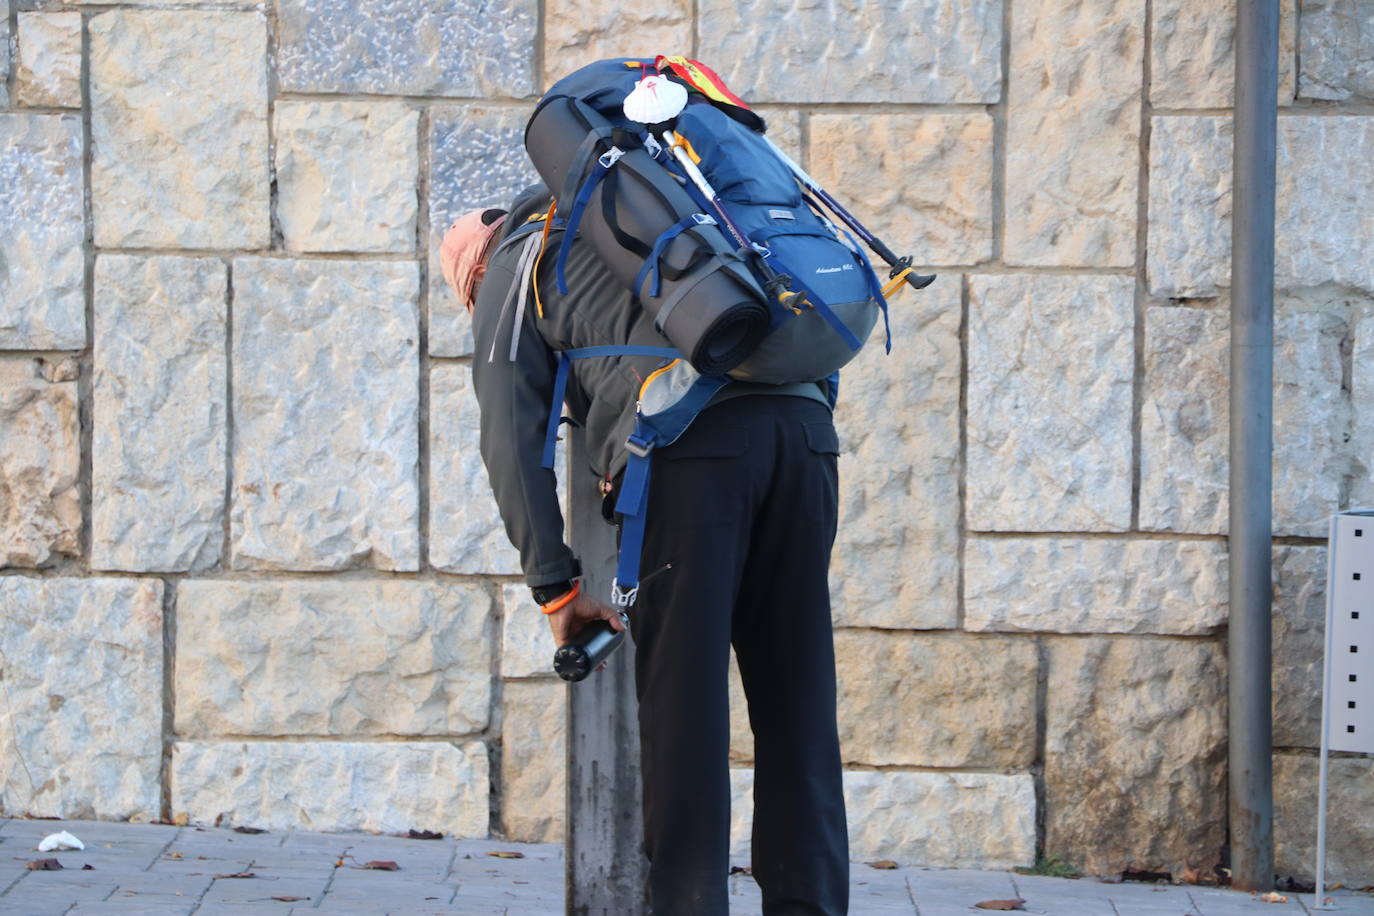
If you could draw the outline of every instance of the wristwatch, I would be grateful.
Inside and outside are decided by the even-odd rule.
[[[531,590],[535,603],[541,606],[547,605],[566,594],[574,587],[571,579],[560,582],[540,586],[532,587]]]

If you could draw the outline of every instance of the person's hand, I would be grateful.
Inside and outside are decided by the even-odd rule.
[[[556,645],[560,647],[571,642],[576,633],[588,624],[599,619],[607,620],[616,631],[624,631],[625,627],[618,613],[614,608],[587,595],[585,591],[580,591],[575,598],[559,610],[547,615]]]

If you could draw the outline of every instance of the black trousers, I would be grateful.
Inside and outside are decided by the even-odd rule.
[[[755,739],[752,871],[762,890],[764,916],[847,913],[848,851],[837,732],[834,652],[827,579],[837,520],[837,439],[828,409],[816,402],[791,396],[746,396],[709,407],[677,442],[653,455],[640,596],[630,615],[636,647],[646,840],[655,915],[726,916],[729,812],[727,680],[730,644],[735,647]]]

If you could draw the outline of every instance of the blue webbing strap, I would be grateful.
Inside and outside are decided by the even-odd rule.
[[[774,256],[771,258],[778,266],[780,274],[786,274],[805,296],[811,306],[841,338],[851,349],[856,351],[862,348],[862,343],[820,296],[805,283],[797,272],[791,270]]]
[[[625,152],[614,146],[597,160],[597,166],[582,184],[568,217],[555,266],[557,287],[558,291],[565,296],[569,292],[565,276],[565,267],[580,220],[596,188]]]
[[[872,295],[879,306],[884,320],[885,336],[885,352],[890,355],[892,344],[888,307],[886,300],[882,293],[882,286],[876,275],[869,259],[852,235],[846,230],[841,230],[849,241],[852,249],[857,255],[863,265]]]
[[[622,492],[615,509],[623,515],[616,574],[612,588],[612,603],[620,607],[629,607],[636,601],[639,583],[639,569],[647,523],[647,495],[649,483],[651,460],[648,453],[641,456],[631,452],[622,484]],[[631,505],[636,511],[624,511]]]
[[[607,345],[572,349],[558,353],[558,361],[541,465],[546,469],[552,469],[554,465],[556,445],[568,378],[572,360],[595,357],[628,355],[641,356],[657,356],[669,359],[681,358],[681,354],[675,348],[629,345]]]
[[[659,297],[661,289],[660,261],[668,245],[683,232],[697,225],[715,225],[716,221],[707,214],[693,214],[680,220],[660,235],[654,244],[648,257],[644,262],[635,279],[633,290],[636,296],[643,295],[643,287],[646,277],[652,276],[652,289],[646,294],[651,297]]]
[[[555,381],[541,464],[544,469],[552,469],[554,465],[557,437],[570,367],[570,361],[564,352],[558,355],[558,364]]]

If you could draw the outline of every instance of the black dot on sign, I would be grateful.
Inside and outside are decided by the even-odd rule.
[[[1361,579],[1361,574],[1359,573],[1354,573],[1353,576],[1353,580],[1358,581],[1362,580]]]
[[[1357,682],[1357,674],[1351,674],[1348,676],[1349,682]]]
[[[1349,709],[1356,709],[1356,701],[1352,700],[1347,703]]]
[[[1363,537],[1363,530],[1357,528],[1354,532],[1354,537]]]
[[[1351,619],[1360,619],[1360,612],[1354,610],[1351,614]]]
[[[1355,733],[1355,725],[1348,725],[1346,729],[1347,733]]]
[[[1350,652],[1353,653],[1357,653],[1358,651],[1358,646],[1356,645],[1351,645],[1350,648]]]

